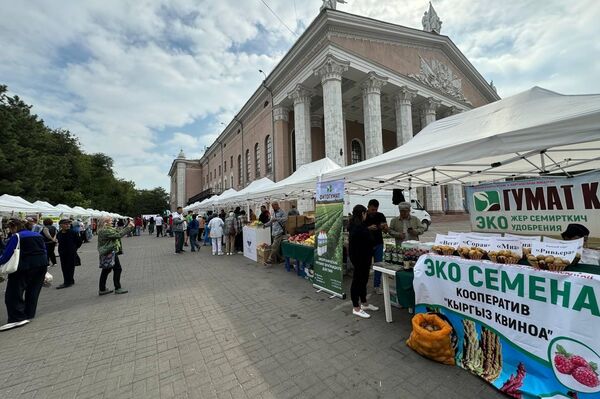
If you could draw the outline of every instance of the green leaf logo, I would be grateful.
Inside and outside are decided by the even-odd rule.
[[[483,191],[479,192],[475,192],[473,195],[474,202],[476,211],[481,212],[499,211],[501,208],[499,195],[497,191]]]

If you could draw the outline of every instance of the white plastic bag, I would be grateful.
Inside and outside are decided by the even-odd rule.
[[[48,272],[46,272],[43,285],[45,287],[50,287],[53,281],[53,276]]]

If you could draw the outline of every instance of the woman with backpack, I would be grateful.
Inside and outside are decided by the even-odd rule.
[[[224,232],[225,244],[226,250],[225,248],[226,255],[233,255],[235,250],[235,240],[238,229],[238,221],[235,214],[232,210],[226,218],[224,224]]]

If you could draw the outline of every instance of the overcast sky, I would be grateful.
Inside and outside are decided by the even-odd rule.
[[[318,13],[322,0],[265,0],[282,22],[259,0],[30,0],[26,1],[0,0],[0,83],[8,85],[10,92],[22,96],[50,126],[66,128],[78,136],[86,152],[103,152],[114,158],[118,176],[133,181],[141,188],[168,187],[167,173],[173,158],[182,146],[188,158],[199,157],[205,144],[209,145],[253,92],[263,79],[257,69],[271,70]],[[536,85],[564,93],[600,93],[600,2],[596,0],[434,0],[433,4],[443,22],[442,33],[450,37],[488,81],[493,80],[501,96],[505,97]],[[429,2],[418,0],[348,0],[348,4],[337,5],[340,10],[421,29],[421,17]]]

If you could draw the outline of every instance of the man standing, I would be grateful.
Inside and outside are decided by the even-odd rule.
[[[295,205],[291,205],[291,208],[289,212],[288,210],[288,216],[297,216],[299,215],[299,211],[297,210]]]
[[[62,289],[70,287],[74,284],[74,274],[76,262],[77,250],[81,245],[81,240],[79,234],[74,231],[71,227],[71,221],[68,219],[64,219],[59,222],[60,231],[57,233],[58,249],[63,277],[63,283],[55,288],[58,289]]]
[[[400,215],[391,220],[389,228],[389,234],[394,237],[396,246],[400,246],[403,241],[412,240],[419,241],[419,235],[424,234],[424,228],[418,218],[410,215],[411,205],[407,202],[401,202],[399,205]]]
[[[182,214],[183,210],[182,207],[177,207],[176,212],[172,214],[172,230],[174,234],[175,238],[175,253],[178,254],[184,252],[183,247],[184,242],[185,220],[184,216]]]
[[[268,223],[271,217],[270,218],[270,214],[265,205],[262,205],[260,209],[261,209],[261,212],[258,219],[262,224],[264,224]]]
[[[134,236],[140,236],[141,234],[141,230],[143,226],[143,221],[141,215],[137,215],[134,220],[135,232]]]
[[[270,220],[264,224],[264,228],[271,226],[272,228],[272,239],[271,254],[270,259],[266,262],[267,264],[280,263],[280,250],[281,242],[284,236],[285,232],[285,227],[287,220],[287,216],[285,212],[280,209],[278,202],[272,202],[273,214]]]
[[[378,211],[379,203],[376,199],[373,199],[368,202],[367,215],[365,220],[365,224],[371,232],[374,243],[374,261],[375,263],[383,261],[383,252],[384,247],[383,242],[383,232],[388,232],[388,227],[386,218],[384,214]],[[376,294],[382,294],[381,287],[382,272],[374,271],[374,286]]]
[[[155,219],[156,229],[156,236],[158,239],[159,235],[161,238],[163,235],[163,219],[161,215],[156,215]]]

